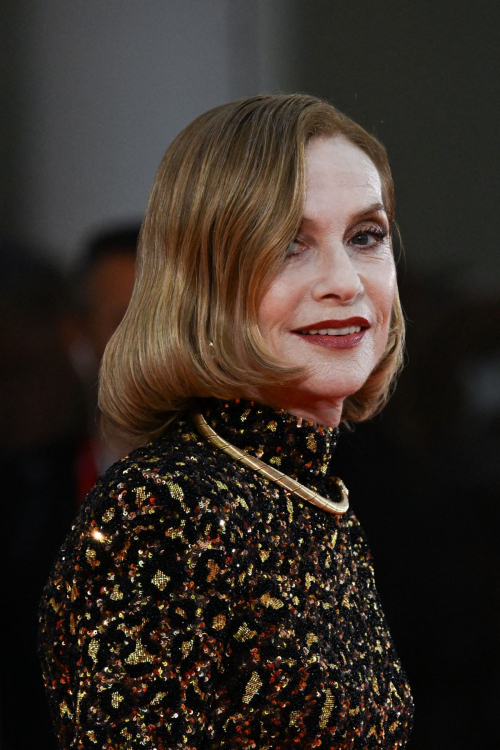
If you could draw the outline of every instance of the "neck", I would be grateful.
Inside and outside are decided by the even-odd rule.
[[[301,418],[281,408],[275,409],[270,404],[264,405],[256,400],[250,401],[241,399],[224,401],[208,399],[200,404],[200,411],[213,431],[229,443],[256,457],[309,487],[313,487],[321,493],[320,485],[330,473],[330,464],[337,440],[337,429],[312,422],[305,418]]]
[[[343,398],[319,398],[315,395],[279,388],[257,389],[251,391],[246,397],[264,404],[269,405],[276,409],[282,409],[291,414],[305,420],[328,427],[338,427],[341,421]]]

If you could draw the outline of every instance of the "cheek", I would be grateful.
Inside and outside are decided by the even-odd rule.
[[[370,294],[377,319],[384,329],[388,329],[390,322],[392,308],[396,291],[396,274],[395,265],[393,259],[391,258],[376,270],[369,282],[371,290]]]
[[[291,323],[293,315],[297,305],[296,295],[294,294],[294,290],[285,278],[277,278],[270,286],[266,292],[260,304],[258,318],[259,326],[264,337],[272,332],[277,331]]]

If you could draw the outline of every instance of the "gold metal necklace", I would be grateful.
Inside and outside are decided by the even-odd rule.
[[[332,514],[345,514],[349,507],[348,491],[342,480],[337,477],[330,477],[340,497],[340,502],[333,501],[306,487],[280,471],[244,451],[229,443],[221,437],[210,427],[201,413],[194,410],[192,417],[195,425],[201,436],[216,448],[220,450],[234,460],[258,473],[262,476],[283,488],[286,492],[296,496]]]

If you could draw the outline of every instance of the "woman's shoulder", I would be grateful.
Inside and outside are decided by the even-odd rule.
[[[148,515],[152,520],[159,515],[176,519],[189,518],[191,525],[210,515],[211,521],[216,516],[227,520],[234,505],[235,494],[250,497],[254,487],[244,481],[241,469],[225,456],[211,447],[194,431],[194,427],[187,422],[179,422],[160,439],[138,448],[110,467],[98,481],[87,497],[82,512],[86,524],[90,523],[100,527],[118,519],[132,521],[139,516]]]
[[[89,493],[58,556],[44,597],[46,601],[58,601],[55,591],[71,581],[85,582],[84,589],[100,591],[113,571],[127,568],[140,570],[150,559],[157,565],[159,557],[168,559],[167,567],[182,559],[186,565],[193,563],[194,558],[209,552],[210,559],[226,560],[228,548],[238,547],[238,541],[243,539],[244,512],[234,490],[240,470],[229,460],[209,447],[190,429],[180,425],[159,440],[137,449],[109,468]],[[240,494],[249,498],[252,489],[246,489],[241,485]],[[182,580],[185,571],[180,562],[176,574]]]

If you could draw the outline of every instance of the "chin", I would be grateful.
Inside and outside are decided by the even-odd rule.
[[[356,393],[363,387],[370,376],[372,369],[366,372],[348,373],[342,372],[339,368],[330,373],[326,377],[322,375],[319,377],[310,377],[297,386],[298,390],[309,394],[311,398],[315,396],[319,399],[344,399]]]
[[[299,388],[298,393],[302,392],[306,396],[309,401],[326,401],[341,401],[353,395],[361,389],[366,381],[359,384],[347,386],[349,385],[336,384],[335,389],[332,389],[331,384],[325,384],[324,387],[316,384],[307,385],[303,388]]]

